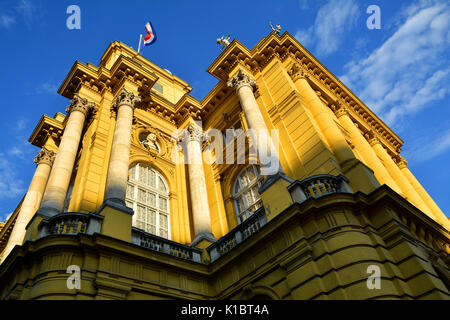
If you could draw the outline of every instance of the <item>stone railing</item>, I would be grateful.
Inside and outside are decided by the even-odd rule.
[[[179,258],[196,262],[201,263],[201,258],[202,250],[195,247],[191,247],[184,245],[147,233],[140,229],[133,227],[132,230],[132,243],[148,249],[154,251],[163,253]]]
[[[310,198],[316,198],[327,195],[333,193],[352,193],[352,191],[348,185],[348,179],[342,175],[336,176],[325,174],[321,174],[312,176],[300,181],[296,180],[288,186],[288,189],[291,194],[292,198],[295,202],[302,202]]]
[[[263,226],[267,223],[266,215],[263,207],[261,207],[251,216],[223,237],[218,240],[207,248],[209,254],[212,262],[216,260],[223,255],[227,253],[239,244],[247,239],[257,232]]]
[[[87,214],[83,213],[60,213],[48,219],[42,220],[38,227],[39,231],[38,238],[40,238],[49,235],[60,235],[58,234],[71,235],[80,233],[89,234],[100,233],[102,222],[104,217],[103,216],[92,213]]]

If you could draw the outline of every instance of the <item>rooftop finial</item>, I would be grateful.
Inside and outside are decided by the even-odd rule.
[[[273,27],[270,21],[269,24],[272,30],[275,34],[279,36],[281,31],[281,27],[279,23],[278,25],[277,23],[276,28]]]
[[[223,35],[222,37],[217,39],[216,42],[217,44],[221,44],[222,46],[221,50],[225,49],[230,43],[230,34],[225,38]]]

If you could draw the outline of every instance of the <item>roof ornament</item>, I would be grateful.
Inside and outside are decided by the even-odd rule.
[[[217,44],[221,44],[222,45],[221,50],[221,51],[225,49],[230,43],[230,35],[229,33],[227,37],[222,36],[222,37],[217,39],[216,42]]]
[[[277,23],[276,28],[273,27],[270,21],[269,24],[272,30],[276,35],[280,36],[281,28],[280,24],[278,24]]]

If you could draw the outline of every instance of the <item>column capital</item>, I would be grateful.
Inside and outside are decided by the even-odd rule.
[[[56,153],[43,147],[38,153],[34,160],[34,162],[38,165],[42,163],[46,163],[47,164],[51,167],[53,164],[55,157]]]
[[[394,158],[394,160],[400,169],[406,168],[407,167],[407,163],[408,163],[406,159],[405,159],[400,155],[395,155]]]
[[[117,95],[113,103],[113,109],[119,109],[117,108],[123,105],[127,105],[134,109],[137,103],[141,101],[141,97],[129,91],[124,88],[123,87]]]
[[[299,79],[303,78],[307,79],[309,76],[309,75],[308,71],[303,68],[303,67],[296,63],[293,63],[291,67],[288,72],[288,73],[294,82]]]
[[[364,136],[367,140],[371,146],[373,146],[380,143],[380,141],[377,134],[370,130],[365,133]]]
[[[348,115],[349,111],[348,107],[342,99],[340,99],[335,101],[331,108],[334,112],[337,118],[340,118],[341,116]]]
[[[256,88],[256,82],[252,77],[245,73],[241,70],[238,70],[240,71],[232,78],[227,82],[227,86],[234,88],[237,92],[241,87],[245,86],[248,86],[252,88]]]
[[[202,142],[204,136],[201,128],[198,127],[193,125],[194,124],[189,124],[188,128],[187,129],[189,133],[189,137],[190,141],[195,141]]]
[[[95,103],[91,102],[89,102],[86,98],[82,98],[78,93],[75,93],[71,101],[70,105],[66,108],[66,112],[69,114],[73,112],[74,111],[78,111],[82,112],[86,117],[88,113],[95,105]]]

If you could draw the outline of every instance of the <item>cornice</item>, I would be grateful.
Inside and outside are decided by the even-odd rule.
[[[64,129],[64,123],[57,120],[46,115],[43,115],[40,120],[38,124],[33,131],[28,141],[32,144],[38,147],[43,147],[45,143],[48,136],[53,136],[56,140],[60,138]]]
[[[121,54],[108,71],[103,65],[95,68],[90,64],[84,64],[78,61],[75,62],[60,88],[57,92],[67,98],[72,99],[73,95],[78,92],[81,86],[87,87],[89,89],[99,93],[105,90],[115,94],[124,81],[130,81],[137,85],[141,96],[148,96],[152,87],[158,79],[156,75],[136,62],[132,59]]]
[[[331,102],[340,99],[346,102],[350,111],[363,122],[372,130],[376,131],[393,152],[400,152],[403,141],[379,118],[349,89],[323,65],[289,33],[285,32],[282,36],[278,36],[272,33],[262,39],[250,50],[235,40],[218,56],[207,70],[212,75],[224,82],[228,81],[229,74],[237,64],[241,65],[248,71],[254,74],[264,69],[272,59],[277,58],[283,61],[289,56],[307,73],[309,82],[315,86],[315,90],[319,90],[324,92],[324,96],[328,96]]]

